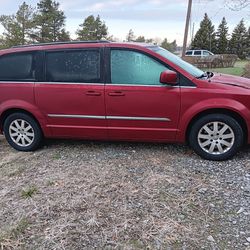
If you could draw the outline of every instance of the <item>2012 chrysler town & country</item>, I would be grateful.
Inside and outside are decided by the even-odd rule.
[[[39,147],[43,138],[75,138],[101,140],[114,140],[189,143],[196,153],[209,160],[225,160],[235,155],[244,143],[250,143],[250,79],[226,75],[206,73],[160,47],[147,44],[125,43],[114,43],[103,41],[94,42],[76,42],[32,45],[15,47],[0,51],[0,132],[4,134],[9,144],[16,149],[22,151],[34,150]]]

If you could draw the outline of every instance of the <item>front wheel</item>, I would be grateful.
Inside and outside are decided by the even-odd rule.
[[[191,128],[189,135],[189,144],[197,154],[206,159],[211,160],[215,160],[219,161],[226,160],[234,156],[239,150],[243,143],[244,134],[241,126],[235,119],[230,116],[222,114],[211,114],[203,117],[196,121]]]
[[[26,114],[22,113],[13,113],[6,118],[3,128],[4,134],[8,142],[11,146],[17,150],[22,151],[32,151],[38,148],[41,142],[42,138],[42,133],[40,128],[37,122],[30,116]]]

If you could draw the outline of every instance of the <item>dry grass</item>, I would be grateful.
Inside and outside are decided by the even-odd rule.
[[[90,249],[94,248],[111,249],[178,249],[182,248],[193,249],[198,249],[202,246],[207,246],[206,239],[208,235],[217,230],[218,226],[217,222],[218,214],[210,211],[210,203],[199,193],[202,188],[212,190],[216,188],[220,191],[217,180],[211,175],[189,170],[188,163],[185,158],[193,157],[199,164],[203,164],[198,157],[191,155],[188,148],[149,144],[99,143],[53,141],[39,151],[32,153],[20,153],[9,148],[4,139],[0,136],[0,249]],[[206,224],[214,225],[213,229],[207,228]]]

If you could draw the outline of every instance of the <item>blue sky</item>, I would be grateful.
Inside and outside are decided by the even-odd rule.
[[[93,14],[95,15],[100,14],[102,20],[104,20],[109,28],[109,33],[121,40],[125,39],[129,29],[133,29],[136,36],[143,35],[147,38],[155,38],[162,39],[167,37],[169,41],[176,39],[179,45],[182,45],[183,34],[187,5],[188,0],[176,0],[172,1],[166,0],[108,0],[104,1],[98,0],[58,0],[62,9],[65,13],[67,17],[66,27],[70,32],[73,37],[78,26],[88,15]],[[229,9],[225,4],[225,0],[193,0],[192,24],[193,22],[197,31],[200,22],[206,11],[216,26],[217,26],[224,15],[229,25],[231,31],[235,25],[239,22],[241,18],[244,18],[248,27],[250,24],[250,8],[236,12]],[[24,1],[14,0],[0,0],[0,14],[12,14],[16,12],[19,5]],[[26,3],[35,6],[38,0],[26,0]],[[0,33],[4,29],[0,27]]]

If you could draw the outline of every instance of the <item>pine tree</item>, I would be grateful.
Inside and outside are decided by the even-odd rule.
[[[245,59],[248,47],[249,47],[249,44],[247,44],[247,30],[245,26],[244,20],[242,19],[238,25],[237,25],[233,31],[232,36],[230,42],[230,52],[237,55],[241,59]]]
[[[96,18],[92,15],[90,15],[85,19],[83,23],[79,25],[79,28],[76,33],[77,35],[77,39],[80,40],[99,40],[106,39],[108,34],[108,29],[105,23],[106,22],[101,21],[99,14]]]
[[[140,36],[138,37],[133,41],[138,42],[146,42],[146,40],[144,36]]]
[[[0,36],[0,49],[6,48],[5,47],[4,38],[1,34]]]
[[[212,51],[212,52],[215,51],[216,47],[216,43],[214,27],[212,23],[207,14],[206,12],[203,20],[202,20],[200,24],[200,28],[197,32],[191,45],[192,49],[204,49]]]
[[[14,15],[1,15],[0,18],[0,22],[4,28],[3,37],[3,46],[6,47],[10,47],[16,45],[21,44],[22,39],[21,38],[21,32],[20,28],[17,23]]]
[[[177,47],[177,44],[175,39],[173,42],[169,43],[166,37],[161,44],[161,47],[165,48],[165,49],[170,51],[171,52],[175,52]]]
[[[65,31],[65,22],[66,18],[63,11],[59,10],[59,3],[51,0],[40,0],[40,1],[37,5],[38,12],[36,15],[35,20],[37,29],[37,33],[32,37],[39,42],[50,42],[61,41],[70,40],[69,33]]]
[[[21,44],[25,44],[30,37],[30,33],[31,35],[35,24],[34,23],[34,8],[28,5],[24,2],[19,8],[19,9],[16,14],[16,19],[21,29],[21,40],[22,40]]]
[[[135,40],[135,36],[133,31],[134,30],[130,29],[128,35],[127,33],[126,41],[131,42]]]
[[[216,54],[226,54],[228,50],[228,42],[229,44],[228,35],[228,28],[227,23],[225,17],[223,17],[222,21],[219,26],[216,35]]]
[[[30,6],[23,2],[23,3],[19,8],[16,14],[14,15],[4,15],[0,16],[0,22],[3,26],[4,27],[4,31],[2,41],[5,47],[10,47],[15,45],[24,44],[28,43],[30,40],[30,36],[34,27],[34,9]]]
[[[246,49],[246,56],[250,57],[250,28],[249,26],[246,36],[246,41],[245,39]]]
[[[148,38],[147,40],[146,38],[146,43],[149,43],[153,44],[154,43],[154,39],[152,38]]]

